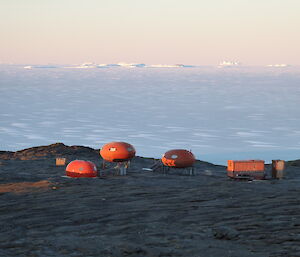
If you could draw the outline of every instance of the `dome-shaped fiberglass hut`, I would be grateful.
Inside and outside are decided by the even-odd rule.
[[[117,168],[119,170],[119,174],[122,175],[126,175],[127,169],[129,166],[130,160],[134,157],[136,152],[134,147],[130,144],[125,142],[111,142],[106,144],[101,148],[100,153],[103,159],[103,170],[105,167],[105,161],[110,162],[114,162],[118,163]]]
[[[176,149],[168,151],[162,156],[162,163],[166,166],[176,168],[185,168],[192,167],[195,161],[196,161],[195,157],[192,152],[189,151],[184,149]]]
[[[125,142],[111,142],[106,144],[101,148],[100,153],[100,154],[105,161],[112,162],[123,162],[131,160],[135,155],[136,152],[134,147],[130,144]]]
[[[66,170],[66,175],[70,177],[97,177],[97,168],[95,164],[93,162],[81,160],[74,160],[67,165]]]

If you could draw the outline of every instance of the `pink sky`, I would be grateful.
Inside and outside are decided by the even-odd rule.
[[[30,0],[24,1],[10,0],[0,2],[1,31],[0,50],[0,63],[43,64],[51,63],[62,64],[81,63],[87,61],[99,63],[133,62],[153,64],[162,63],[179,63],[201,65],[215,65],[224,60],[230,60],[239,61],[246,65],[264,65],[282,63],[294,65],[300,65],[300,0],[213,0],[204,2],[197,0],[176,1],[166,0],[112,0],[108,1],[88,0],[84,1],[74,0]]]

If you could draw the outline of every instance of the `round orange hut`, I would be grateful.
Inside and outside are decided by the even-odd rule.
[[[112,162],[123,162],[131,160],[135,155],[136,152],[134,147],[130,144],[125,142],[111,142],[106,144],[101,148],[100,153],[100,154],[105,161]]]
[[[192,152],[189,151],[184,149],[176,149],[168,151],[162,156],[162,162],[165,166],[177,168],[185,168],[192,167],[195,161],[196,161],[195,157]]]
[[[106,144],[101,148],[100,153],[103,159],[103,170],[105,167],[105,161],[118,163],[116,167],[119,172],[119,175],[126,175],[127,171],[127,169],[129,166],[130,160],[134,157],[136,153],[135,149],[131,144],[124,142],[111,142]]]
[[[67,165],[66,170],[66,175],[70,177],[97,177],[97,168],[95,164],[93,162],[81,160],[74,160]]]

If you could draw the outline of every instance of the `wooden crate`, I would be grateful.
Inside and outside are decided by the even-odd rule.
[[[272,160],[272,178],[279,179],[283,178],[284,175],[285,163],[283,160]]]
[[[56,158],[56,166],[62,166],[66,165],[66,158]]]

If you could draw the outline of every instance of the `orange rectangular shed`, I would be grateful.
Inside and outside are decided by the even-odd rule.
[[[264,172],[265,168],[264,164],[265,164],[263,160],[237,160],[239,161],[233,160],[228,160],[227,173],[228,176],[231,177],[236,178],[245,176],[257,178],[263,178],[264,176]]]

